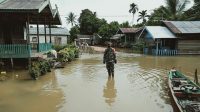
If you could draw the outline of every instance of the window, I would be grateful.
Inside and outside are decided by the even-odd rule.
[[[32,37],[32,42],[37,42],[37,37]]]

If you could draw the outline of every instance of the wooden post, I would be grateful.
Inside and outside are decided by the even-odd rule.
[[[47,39],[46,36],[47,38],[46,31],[46,17],[45,19],[44,29],[45,37],[45,43],[47,43]]]
[[[30,36],[29,25],[30,23],[29,16],[28,14],[26,27],[27,31],[27,42],[30,48],[29,49],[29,53],[30,55],[28,59],[28,64],[30,68],[31,66],[31,51],[30,40]]]
[[[29,24],[30,24],[29,21],[30,23],[29,16],[28,14],[26,27],[27,31],[27,43],[30,44],[30,37]]]
[[[37,44],[38,42],[37,47],[37,48],[38,53],[40,49],[39,48],[39,42],[40,44],[39,37],[39,24],[37,22],[37,42],[38,40]]]
[[[51,32],[51,23],[49,23],[49,33],[50,39],[50,43],[52,43]]]
[[[162,41],[163,43],[162,38],[160,42],[160,47],[162,47],[163,46]]]
[[[13,58],[11,58],[11,66],[13,70],[14,67]]]
[[[126,35],[125,34],[125,45],[127,41],[126,39],[127,39]]]
[[[195,70],[194,82],[197,84],[199,84],[198,81],[197,69],[195,69]]]
[[[158,40],[157,38],[156,47],[156,57],[158,54]]]
[[[30,38],[28,36],[28,22],[26,22],[25,26],[26,34],[26,39],[28,45],[29,43]],[[29,39],[29,40],[28,41],[28,39]]]

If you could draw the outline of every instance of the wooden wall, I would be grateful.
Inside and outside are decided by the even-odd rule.
[[[24,25],[21,23],[15,23],[11,22],[9,23],[0,23],[0,42],[2,45],[3,43],[6,44],[23,43],[25,42],[24,37]]]
[[[200,40],[179,40],[178,43],[178,49],[180,53],[200,53]]]

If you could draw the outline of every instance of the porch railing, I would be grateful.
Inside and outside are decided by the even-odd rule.
[[[158,52],[156,49],[152,49],[152,55],[163,56],[173,56],[178,54],[178,51],[177,50],[163,49],[158,49]]]
[[[50,43],[39,43],[39,52],[47,51],[52,49],[52,44]]]
[[[27,58],[31,56],[31,46],[27,44],[0,44],[0,58]]]

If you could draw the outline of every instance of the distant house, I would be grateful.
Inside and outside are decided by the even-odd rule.
[[[119,38],[120,39],[120,43],[125,44],[125,45],[128,44],[134,43],[139,35],[139,34],[142,29],[143,28],[119,28],[119,29],[116,34],[122,34],[124,35]]]
[[[145,52],[146,53],[151,53],[157,55],[167,55],[186,54],[200,54],[200,21],[165,21],[163,22],[165,26],[147,26],[146,25],[144,33],[146,35],[144,36],[146,45],[148,47],[144,50]]]
[[[145,33],[144,37],[145,43],[147,47],[145,51],[146,55],[148,52],[148,54],[159,55],[174,55],[178,52],[176,52],[177,47],[176,49],[177,38],[169,29],[163,26],[146,26],[145,29],[144,33]]]
[[[177,47],[179,54],[200,54],[200,21],[164,21],[165,26],[174,34],[178,37]]]
[[[77,40],[76,38],[77,43],[81,43],[86,42],[87,44],[91,44],[91,41],[92,35],[79,35],[78,33],[77,38]]]
[[[110,40],[113,44],[114,47],[123,47],[121,45],[122,41],[122,37],[125,37],[125,34],[117,34],[113,35],[110,39]]]
[[[68,38],[70,34],[68,30],[66,29],[68,28],[63,28],[59,27],[57,28],[51,28],[51,32],[52,44],[55,45],[66,45],[67,43]],[[37,37],[37,28],[35,27],[31,27],[30,30],[30,42],[32,43],[36,43],[38,42]],[[44,27],[40,27],[39,30],[39,39],[41,40],[38,40],[42,43],[45,43],[45,34]],[[46,42],[48,42],[49,44],[50,40],[50,35],[48,34],[46,34]],[[49,29],[46,29],[46,32],[49,32]]]
[[[96,45],[100,43],[100,39],[103,38],[101,36],[97,34],[91,35],[79,35],[81,34],[77,35],[77,39],[76,40],[77,42],[75,43],[81,43],[85,42],[89,45]]]

